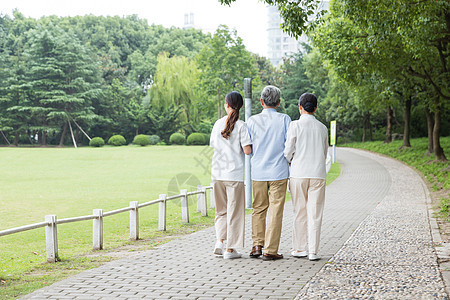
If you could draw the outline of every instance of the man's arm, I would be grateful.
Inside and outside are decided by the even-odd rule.
[[[287,160],[289,163],[291,162],[295,152],[296,137],[294,127],[292,122],[289,126],[287,133],[286,141],[285,144],[284,155]]]

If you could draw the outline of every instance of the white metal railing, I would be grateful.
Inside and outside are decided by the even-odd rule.
[[[36,223],[32,224],[0,231],[0,236],[4,236],[34,229],[45,227],[47,262],[56,262],[58,259],[58,250],[57,225],[88,220],[93,220],[93,250],[99,250],[103,249],[103,218],[113,215],[129,211],[130,213],[130,239],[135,240],[139,239],[139,209],[148,206],[159,203],[158,230],[162,231],[166,231],[167,201],[181,198],[181,204],[182,222],[189,223],[189,215],[188,196],[197,195],[197,212],[200,212],[202,216],[207,216],[207,199],[206,195],[208,188],[210,191],[210,208],[214,207],[214,200],[213,185],[204,187],[199,185],[196,191],[189,192],[185,189],[180,191],[180,194],[167,197],[167,194],[160,194],[158,199],[139,204],[138,201],[131,201],[129,207],[122,208],[104,213],[102,209],[94,209],[92,215],[68,218],[58,220],[56,215],[45,215],[45,222]]]

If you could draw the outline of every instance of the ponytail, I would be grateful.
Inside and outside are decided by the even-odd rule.
[[[227,103],[232,110],[228,116],[227,118],[225,127],[221,134],[225,139],[229,139],[230,136],[233,130],[236,123],[239,119],[239,111],[240,109],[243,105],[243,100],[242,95],[238,92],[235,91],[228,93],[225,98],[226,103]]]
[[[233,130],[236,122],[238,121],[239,117],[239,109],[232,109],[232,112],[229,114],[227,119],[225,128],[221,133],[224,138],[227,139],[230,137],[231,133]]]

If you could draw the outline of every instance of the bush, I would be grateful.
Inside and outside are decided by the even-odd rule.
[[[203,133],[205,140],[205,145],[209,145],[210,143],[210,135],[211,134]]]
[[[157,135],[150,135],[149,140],[150,138],[150,145],[155,145],[161,142],[161,140],[159,136]]]
[[[117,146],[121,146],[126,144],[126,141],[124,137],[120,135],[112,135],[108,141],[108,144],[111,145]]]
[[[200,133],[192,133],[188,136],[187,140],[187,144],[190,145],[205,145],[205,138],[204,134]]]
[[[91,139],[89,143],[89,146],[94,147],[101,147],[105,145],[105,142],[103,138],[99,137],[95,137]]]
[[[183,145],[185,142],[185,136],[183,134],[179,133],[174,133],[170,136],[169,140],[170,144]]]
[[[135,137],[133,140],[133,144],[139,145],[141,146],[145,146],[150,144],[150,137],[148,135],[140,134],[136,136]]]

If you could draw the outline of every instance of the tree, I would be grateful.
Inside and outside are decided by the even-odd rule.
[[[150,99],[151,107],[164,110],[173,105],[180,108],[182,113],[179,115],[181,124],[185,125],[185,129],[188,133],[192,132],[192,125],[199,122],[199,115],[195,103],[200,101],[199,85],[198,76],[199,71],[195,62],[182,56],[174,56],[169,58],[168,53],[163,53],[158,56],[158,65],[155,80],[150,91]]]
[[[428,88],[432,86],[439,97],[434,97],[435,125],[435,132],[439,131],[441,99],[445,99],[449,89],[441,78],[448,77],[448,71],[438,65],[447,66],[448,43],[444,41],[450,30],[446,25],[445,16],[448,12],[449,4],[443,1],[420,1],[412,3],[406,1],[398,1],[394,4],[390,1],[363,1],[343,0],[334,2],[330,9],[330,15],[313,36],[313,43],[320,48],[325,58],[331,62],[339,76],[356,85],[375,74],[381,79],[378,84],[385,86],[380,90],[391,90],[402,96],[406,114],[409,110],[410,96],[405,91],[405,82],[412,82],[411,77],[421,78],[428,82]],[[433,139],[436,143],[435,152],[437,158],[446,160],[439,142],[439,135]],[[414,85],[409,85],[406,89],[411,91]],[[441,52],[432,50],[434,49],[444,48]],[[408,125],[406,117],[405,122],[405,130]],[[390,116],[389,108],[386,116]]]
[[[309,16],[316,14],[320,18],[325,12],[320,9],[320,0],[300,0],[296,1],[276,0],[264,0],[265,3],[270,5],[277,6],[280,14],[283,20],[280,27],[294,37],[299,38],[304,33],[314,27],[316,23],[311,21]],[[221,4],[230,5],[237,0],[220,0]]]
[[[33,103],[34,108],[38,107],[37,115],[42,123],[37,125],[45,131],[52,130],[58,131],[62,128],[59,145],[62,146],[66,135],[70,119],[79,120],[89,120],[95,117],[93,110],[90,104],[92,99],[98,96],[100,79],[97,66],[87,51],[72,34],[65,32],[56,26],[49,24],[46,28],[40,27],[29,32],[29,45],[26,52],[27,58],[27,78],[31,85],[30,99]]]
[[[216,31],[209,44],[202,49],[197,59],[197,64],[201,70],[200,77],[203,88],[209,96],[208,100],[212,103],[217,103],[219,119],[222,116],[223,96],[227,93],[233,90],[238,90],[245,77],[256,77],[257,73],[252,55],[246,50],[242,40],[237,34],[236,30],[230,30],[226,25],[220,25]]]

